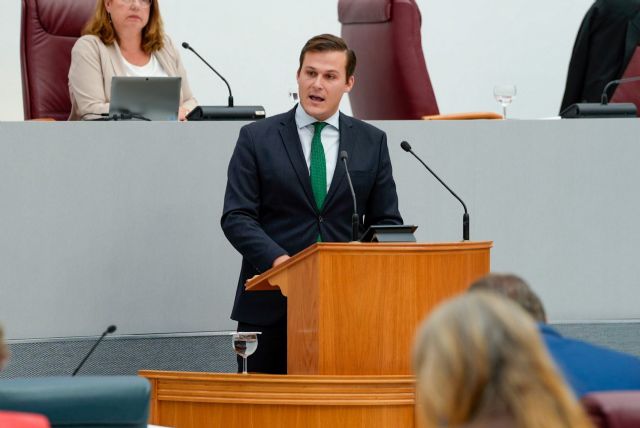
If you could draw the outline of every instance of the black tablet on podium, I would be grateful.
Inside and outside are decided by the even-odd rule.
[[[415,225],[372,225],[364,233],[360,240],[362,242],[417,242],[414,233],[417,228]]]

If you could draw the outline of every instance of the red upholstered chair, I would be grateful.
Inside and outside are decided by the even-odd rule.
[[[620,103],[634,103],[638,109],[638,115],[640,118],[640,81],[635,81],[622,84],[617,86],[613,95],[610,100],[611,102]],[[637,46],[623,74],[622,78],[640,77],[640,47]]]
[[[71,109],[68,85],[68,75],[71,49],[80,35],[83,28],[90,18],[95,8],[96,0],[22,0],[21,45],[21,60],[24,112],[25,120],[44,118],[52,118],[58,120],[67,120]]]
[[[0,427],[15,428],[51,428],[48,419],[44,416],[30,413],[10,412],[6,412],[0,411]]]
[[[356,83],[349,95],[354,116],[366,120],[409,120],[414,119],[439,120],[502,119],[502,115],[492,112],[480,112],[440,114],[434,92],[426,65],[421,42],[421,15],[415,0],[338,0],[338,16],[342,26],[342,36],[350,47],[356,52],[357,62]]]
[[[350,94],[351,107],[355,117],[368,120],[420,119],[428,115],[437,115],[439,111],[426,65],[421,42],[421,17],[419,9],[414,0],[338,0],[338,18],[342,25],[342,36],[350,47],[356,52],[357,62],[356,83]]]
[[[635,428],[640,427],[640,391],[621,391],[619,392],[603,392],[587,394],[581,400],[594,425],[599,428]]]

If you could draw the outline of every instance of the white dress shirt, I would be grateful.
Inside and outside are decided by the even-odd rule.
[[[327,192],[328,192],[337,165],[339,145],[339,110],[336,113],[323,122],[327,123],[321,133],[321,140],[325,155],[327,184]],[[295,113],[295,119],[302,148],[308,170],[310,170],[311,144],[315,130],[313,124],[319,121],[308,114],[299,103]]]

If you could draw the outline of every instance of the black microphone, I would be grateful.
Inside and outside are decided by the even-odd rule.
[[[201,56],[186,42],[182,42],[182,47],[192,52],[214,72],[219,78],[223,80],[227,87],[229,93],[228,102],[228,106],[224,107],[218,106],[198,106],[191,111],[187,116],[188,121],[221,120],[258,120],[266,117],[264,106],[234,106],[234,101],[231,89],[227,80],[217,71]]]
[[[352,215],[352,241],[359,241],[359,217],[357,211],[357,203],[356,196],[350,175],[347,164],[348,155],[346,151],[340,151],[340,157],[341,161],[343,161],[348,182],[353,200],[354,211]]]
[[[72,375],[73,376],[75,376],[91,355],[107,334],[110,334],[116,331],[116,326],[114,325],[110,325],[102,334],[81,362],[74,371]]]
[[[576,103],[569,106],[560,113],[561,118],[618,118],[637,117],[637,106],[633,103],[609,103],[608,96],[609,88],[614,85],[632,82],[640,80],[640,76],[618,79],[608,82],[605,86],[602,94],[600,103]]]
[[[228,101],[228,107],[234,107],[234,102],[231,89],[229,84],[225,78],[217,71],[202,57],[186,42],[182,42],[182,47],[193,52],[196,56],[210,68],[219,78],[223,80],[226,85],[228,89],[229,94]]]
[[[405,151],[410,153],[417,158],[419,162],[423,164],[428,171],[459,201],[462,205],[464,209],[463,222],[463,241],[469,241],[469,229],[470,221],[469,216],[466,205],[458,195],[444,183],[432,169],[413,151],[411,145],[406,141],[401,141],[401,148]]]
[[[604,105],[608,104],[608,97],[607,93],[609,88],[614,85],[627,83],[636,81],[640,80],[640,75],[635,77],[624,78],[620,79],[614,80],[608,83],[607,84],[604,89],[601,98],[601,104]]]

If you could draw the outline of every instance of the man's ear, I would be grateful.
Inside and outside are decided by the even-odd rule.
[[[355,81],[355,76],[353,75],[351,75],[347,80],[346,84],[345,93],[347,93],[351,91],[354,85]]]

